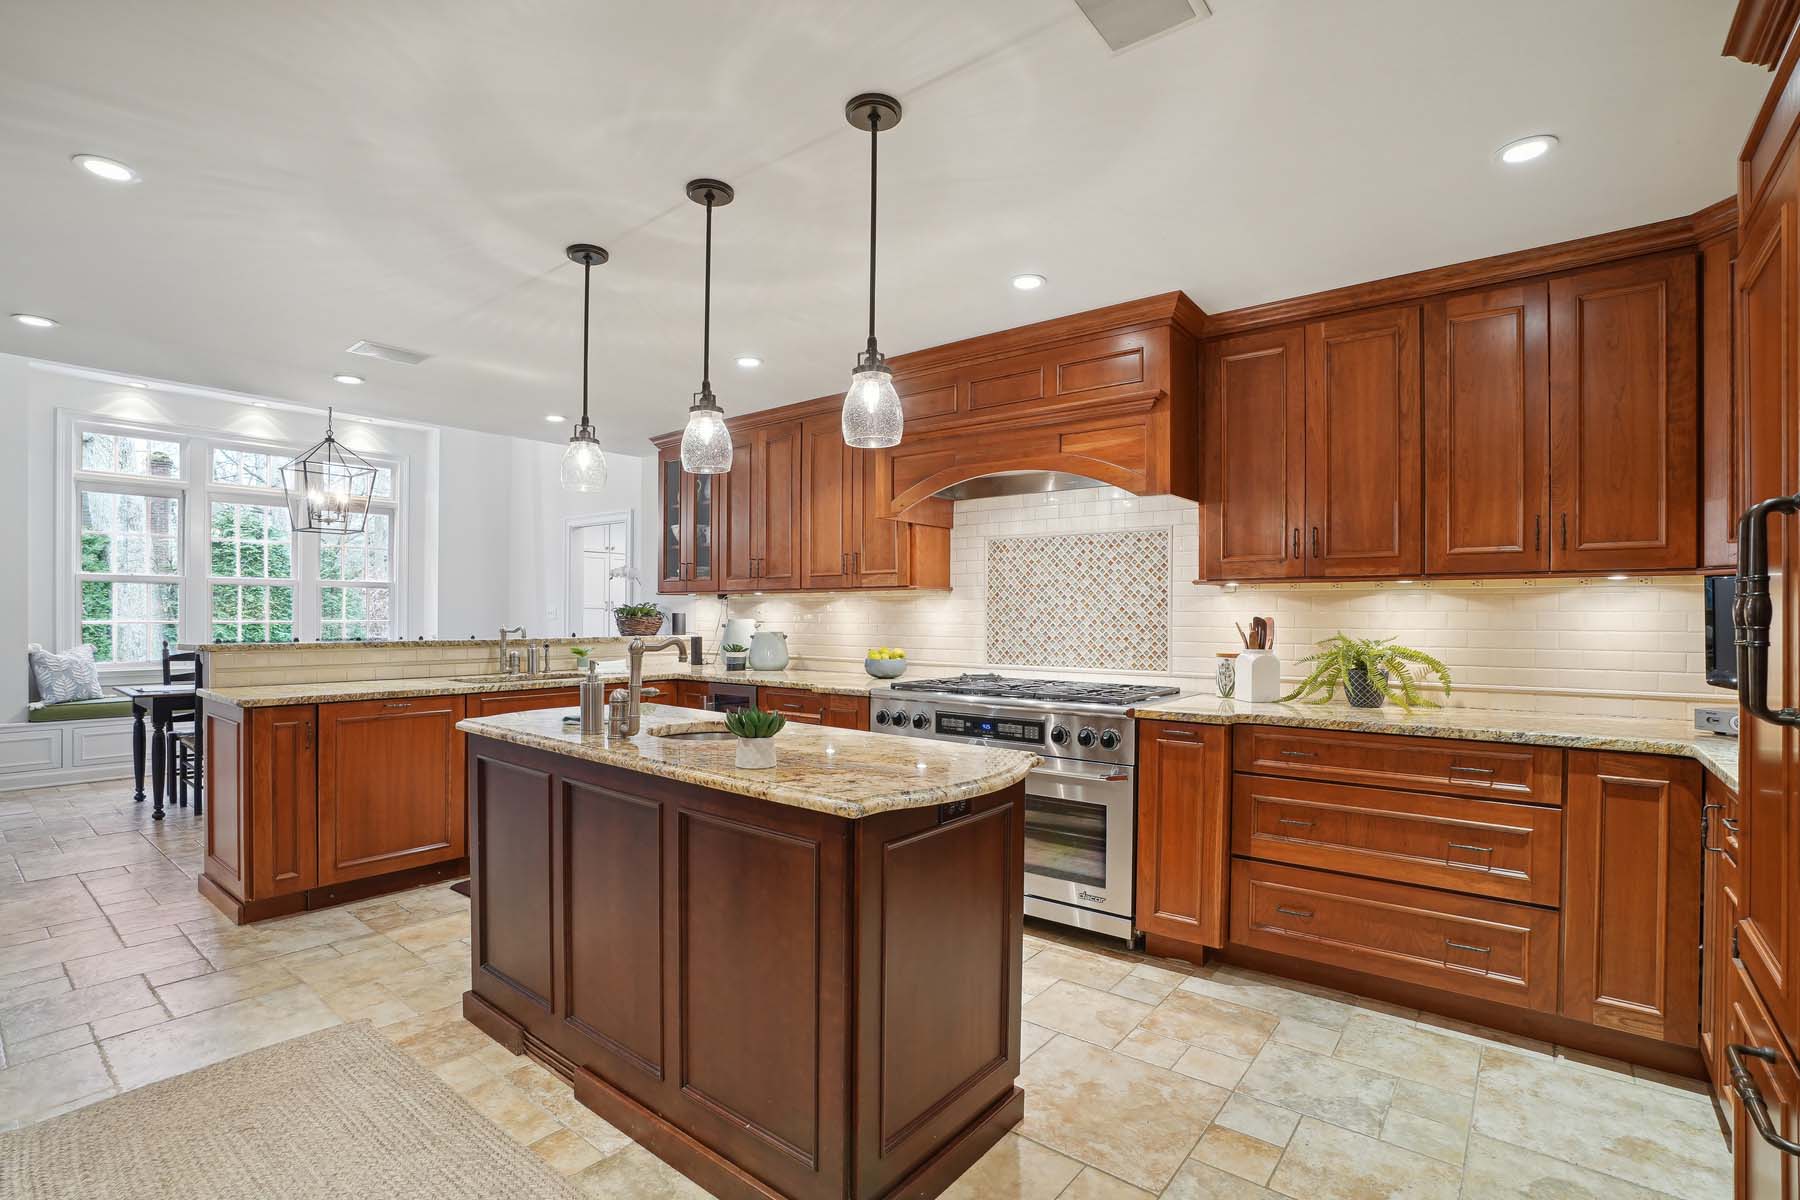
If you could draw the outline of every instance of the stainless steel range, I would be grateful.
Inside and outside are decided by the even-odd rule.
[[[870,692],[871,730],[948,741],[1031,750],[1044,760],[1026,779],[1025,910],[1028,914],[1128,939],[1133,937],[1133,858],[1135,842],[1135,727],[1127,708],[1150,699],[1178,694],[1179,688],[1014,678],[973,673],[954,678],[900,682]]]

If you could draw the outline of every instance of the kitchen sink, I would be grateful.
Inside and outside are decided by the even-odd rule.
[[[450,677],[451,681],[482,684],[493,683],[534,682],[557,683],[579,682],[584,676],[580,671],[537,674],[502,672],[478,675]]]

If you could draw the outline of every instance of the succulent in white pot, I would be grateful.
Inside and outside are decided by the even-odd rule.
[[[729,731],[736,736],[736,766],[743,769],[760,769],[773,768],[776,764],[775,736],[786,724],[785,718],[780,714],[751,707],[730,712],[725,719]]]
[[[721,650],[726,668],[731,671],[744,670],[746,667],[749,647],[738,643],[730,643],[722,646]]]

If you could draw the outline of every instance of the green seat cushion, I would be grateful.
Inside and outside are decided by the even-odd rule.
[[[29,706],[28,721],[34,723],[41,722],[87,720],[126,717],[132,713],[132,702],[128,697],[104,696],[99,698],[54,703],[43,701],[32,702]]]

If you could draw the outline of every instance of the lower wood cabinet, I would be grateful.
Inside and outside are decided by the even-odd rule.
[[[238,902],[288,896],[306,891],[318,884],[316,844],[316,707],[303,705],[242,709],[209,703],[205,708],[206,782],[204,877]]]
[[[1573,751],[1569,752],[1565,864],[1563,1015],[1585,1022],[1680,1045],[1698,1046],[1700,982],[1700,766],[1693,761],[1648,755]]]
[[[1215,948],[1225,944],[1225,894],[1229,852],[1230,731],[1227,727],[1145,721],[1138,728],[1138,813],[1136,902],[1137,924],[1150,937]]]
[[[317,818],[319,883],[330,884],[445,862],[466,856],[466,808],[462,738],[455,727],[466,713],[463,695],[325,704],[318,706]]]
[[[663,680],[649,685],[660,691],[657,702],[693,709],[708,709],[711,697],[711,685],[705,681],[687,680]]]
[[[1792,1200],[1800,1194],[1800,1161],[1767,1141],[1758,1130],[1759,1115],[1775,1134],[1791,1141],[1800,1141],[1800,1074],[1753,982],[1741,965],[1733,963],[1728,972],[1721,1030],[1724,1046],[1735,1045],[1748,1073],[1751,1091],[1743,1091],[1727,1082],[1734,1167],[1734,1197],[1738,1200]],[[1762,1109],[1761,1115],[1750,1112],[1752,1103]]]
[[[468,717],[486,717],[512,712],[579,706],[580,698],[579,688],[546,689],[469,695],[466,699],[466,712]]]
[[[1728,1110],[1732,1099],[1724,1047],[1729,1040],[1726,1028],[1730,1014],[1729,997],[1734,969],[1733,936],[1742,907],[1742,861],[1739,837],[1740,819],[1737,793],[1710,775],[1705,778],[1701,830],[1703,894],[1702,907],[1702,960],[1700,1045],[1718,1102]]]
[[[822,693],[799,689],[763,687],[758,690],[758,706],[765,710],[779,713],[789,720],[807,724],[863,730],[869,729],[869,703],[866,697]]]

